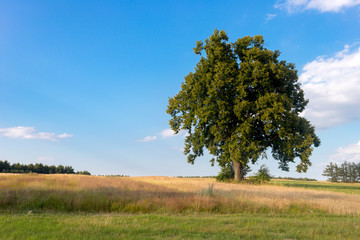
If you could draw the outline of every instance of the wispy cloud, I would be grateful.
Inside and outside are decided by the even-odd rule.
[[[356,48],[345,45],[345,49],[331,57],[320,57],[304,66],[303,71],[299,79],[305,92],[305,97],[311,101],[306,109],[302,114],[313,122],[318,128],[328,128],[333,126],[358,120],[360,119],[360,47]]]
[[[360,5],[360,0],[278,0],[275,5],[274,8],[284,9],[289,12],[294,12],[313,9],[317,10],[321,12],[338,12],[346,8],[353,7],[357,5]]]
[[[18,126],[20,127],[16,127],[4,128],[0,129],[0,135],[11,138],[28,139],[38,139],[55,141],[59,139],[62,139],[71,137],[74,136],[66,133],[65,133],[58,135],[54,133],[46,132],[37,132],[34,127],[30,127]]]
[[[140,142],[148,142],[155,141],[157,138],[157,136],[147,136],[144,138],[137,141]]]
[[[352,162],[360,162],[360,140],[358,143],[352,144],[345,147],[342,147],[338,148],[334,154],[330,156],[330,161],[336,163],[341,163],[345,161]]]
[[[160,134],[161,136],[166,138],[169,137],[175,136],[175,132],[173,130],[169,129],[164,129]]]
[[[164,139],[176,136],[186,136],[185,131],[181,130],[180,131],[178,134],[174,134],[176,133],[172,130],[170,129],[165,129],[161,131],[161,132],[154,136],[147,136],[144,138],[136,141],[141,142],[149,142],[157,140],[160,138],[160,139]]]
[[[277,14],[266,14],[266,18],[265,19],[266,21],[270,21],[271,20],[277,16]]]

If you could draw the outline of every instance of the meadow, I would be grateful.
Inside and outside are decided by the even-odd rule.
[[[120,239],[276,239],[356,239],[360,234],[360,184],[341,184],[321,182],[305,182],[276,180],[264,185],[224,183],[217,182],[212,178],[135,177],[115,177],[72,175],[0,174],[0,239]]]
[[[360,196],[360,184],[358,183],[336,183],[321,181],[305,181],[283,180],[273,180],[272,179],[271,184],[276,185],[292,187],[297,187],[309,189],[322,190],[336,192],[340,192],[352,194],[359,194]]]

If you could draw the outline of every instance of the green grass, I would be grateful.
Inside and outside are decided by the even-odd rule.
[[[125,214],[150,213],[155,214],[204,213],[225,214],[229,213],[238,214],[242,213],[263,214],[309,213],[350,214],[360,215],[360,195],[349,194],[360,190],[360,184],[338,184],[322,182],[290,181],[271,181],[279,186],[244,184],[217,183],[211,179],[188,179],[155,177],[139,178],[116,178],[89,176],[70,176],[60,175],[54,176],[5,174],[0,176],[0,213],[22,213],[30,211],[38,213],[110,213]],[[321,191],[311,191],[300,189],[296,189],[292,187],[298,187],[323,190],[341,191],[347,193],[343,195]]]
[[[349,194],[356,194],[360,195],[360,183],[337,183],[325,182],[309,181],[287,180],[273,180],[269,183],[276,185],[278,185],[290,187],[299,187],[303,188],[319,190],[323,190],[335,192],[341,192]]]
[[[5,214],[0,216],[0,239],[357,239],[360,235],[360,218],[352,216],[310,215],[294,215],[288,214],[284,215],[248,214],[213,215],[208,214],[176,215],[155,214],[137,215],[106,215],[40,214]]]
[[[5,239],[284,239],[359,239],[360,233],[360,196],[353,194],[339,194],[330,192],[295,189],[293,187],[356,193],[359,189],[357,184],[335,184],[323,182],[277,181],[271,182],[280,186],[220,183],[216,182],[212,179],[186,179],[161,177],[127,178],[84,176],[70,176],[14,175],[0,175],[0,240]]]

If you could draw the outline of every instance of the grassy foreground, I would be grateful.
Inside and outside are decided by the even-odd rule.
[[[360,196],[357,192],[360,185],[340,185],[310,182],[300,183],[295,187],[288,184],[297,184],[296,181],[287,181],[266,185],[220,183],[210,178],[133,177],[110,177],[67,175],[6,174],[0,174],[0,239],[289,239],[359,239],[360,233]],[[341,192],[333,192],[333,187],[342,186],[346,189],[336,189]],[[321,188],[311,187],[315,184],[320,184]],[[302,186],[307,183],[309,187]]]
[[[140,215],[90,215],[58,214],[24,215],[18,214],[14,215],[6,214],[0,216],[0,239],[289,239],[358,239],[360,232],[360,221],[359,217],[342,216],[276,215],[240,214],[214,215],[205,214],[197,215],[156,215],[152,214]]]

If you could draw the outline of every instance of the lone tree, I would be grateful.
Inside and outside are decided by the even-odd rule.
[[[195,71],[188,74],[177,95],[169,99],[168,107],[166,112],[171,115],[170,125],[172,130],[176,133],[183,129],[187,132],[184,153],[189,163],[193,164],[197,156],[203,155],[205,147],[213,155],[220,166],[228,166],[231,162],[234,169],[234,180],[242,180],[244,176],[244,170],[250,162],[255,163],[260,156],[264,156],[267,149],[271,147],[273,157],[279,161],[279,168],[285,171],[289,170],[288,162],[293,162],[296,157],[300,158],[300,162],[297,166],[297,172],[306,172],[311,163],[309,158],[313,150],[313,146],[318,147],[321,140],[316,136],[314,128],[307,120],[299,115],[304,109],[308,102],[304,97],[303,91],[300,86],[294,64],[277,60],[281,52],[265,49],[263,37],[259,35],[240,38],[235,42],[228,42],[228,37],[225,31],[216,31],[204,42],[198,40],[194,52],[202,57],[195,67]],[[214,166],[215,159],[210,161]]]

